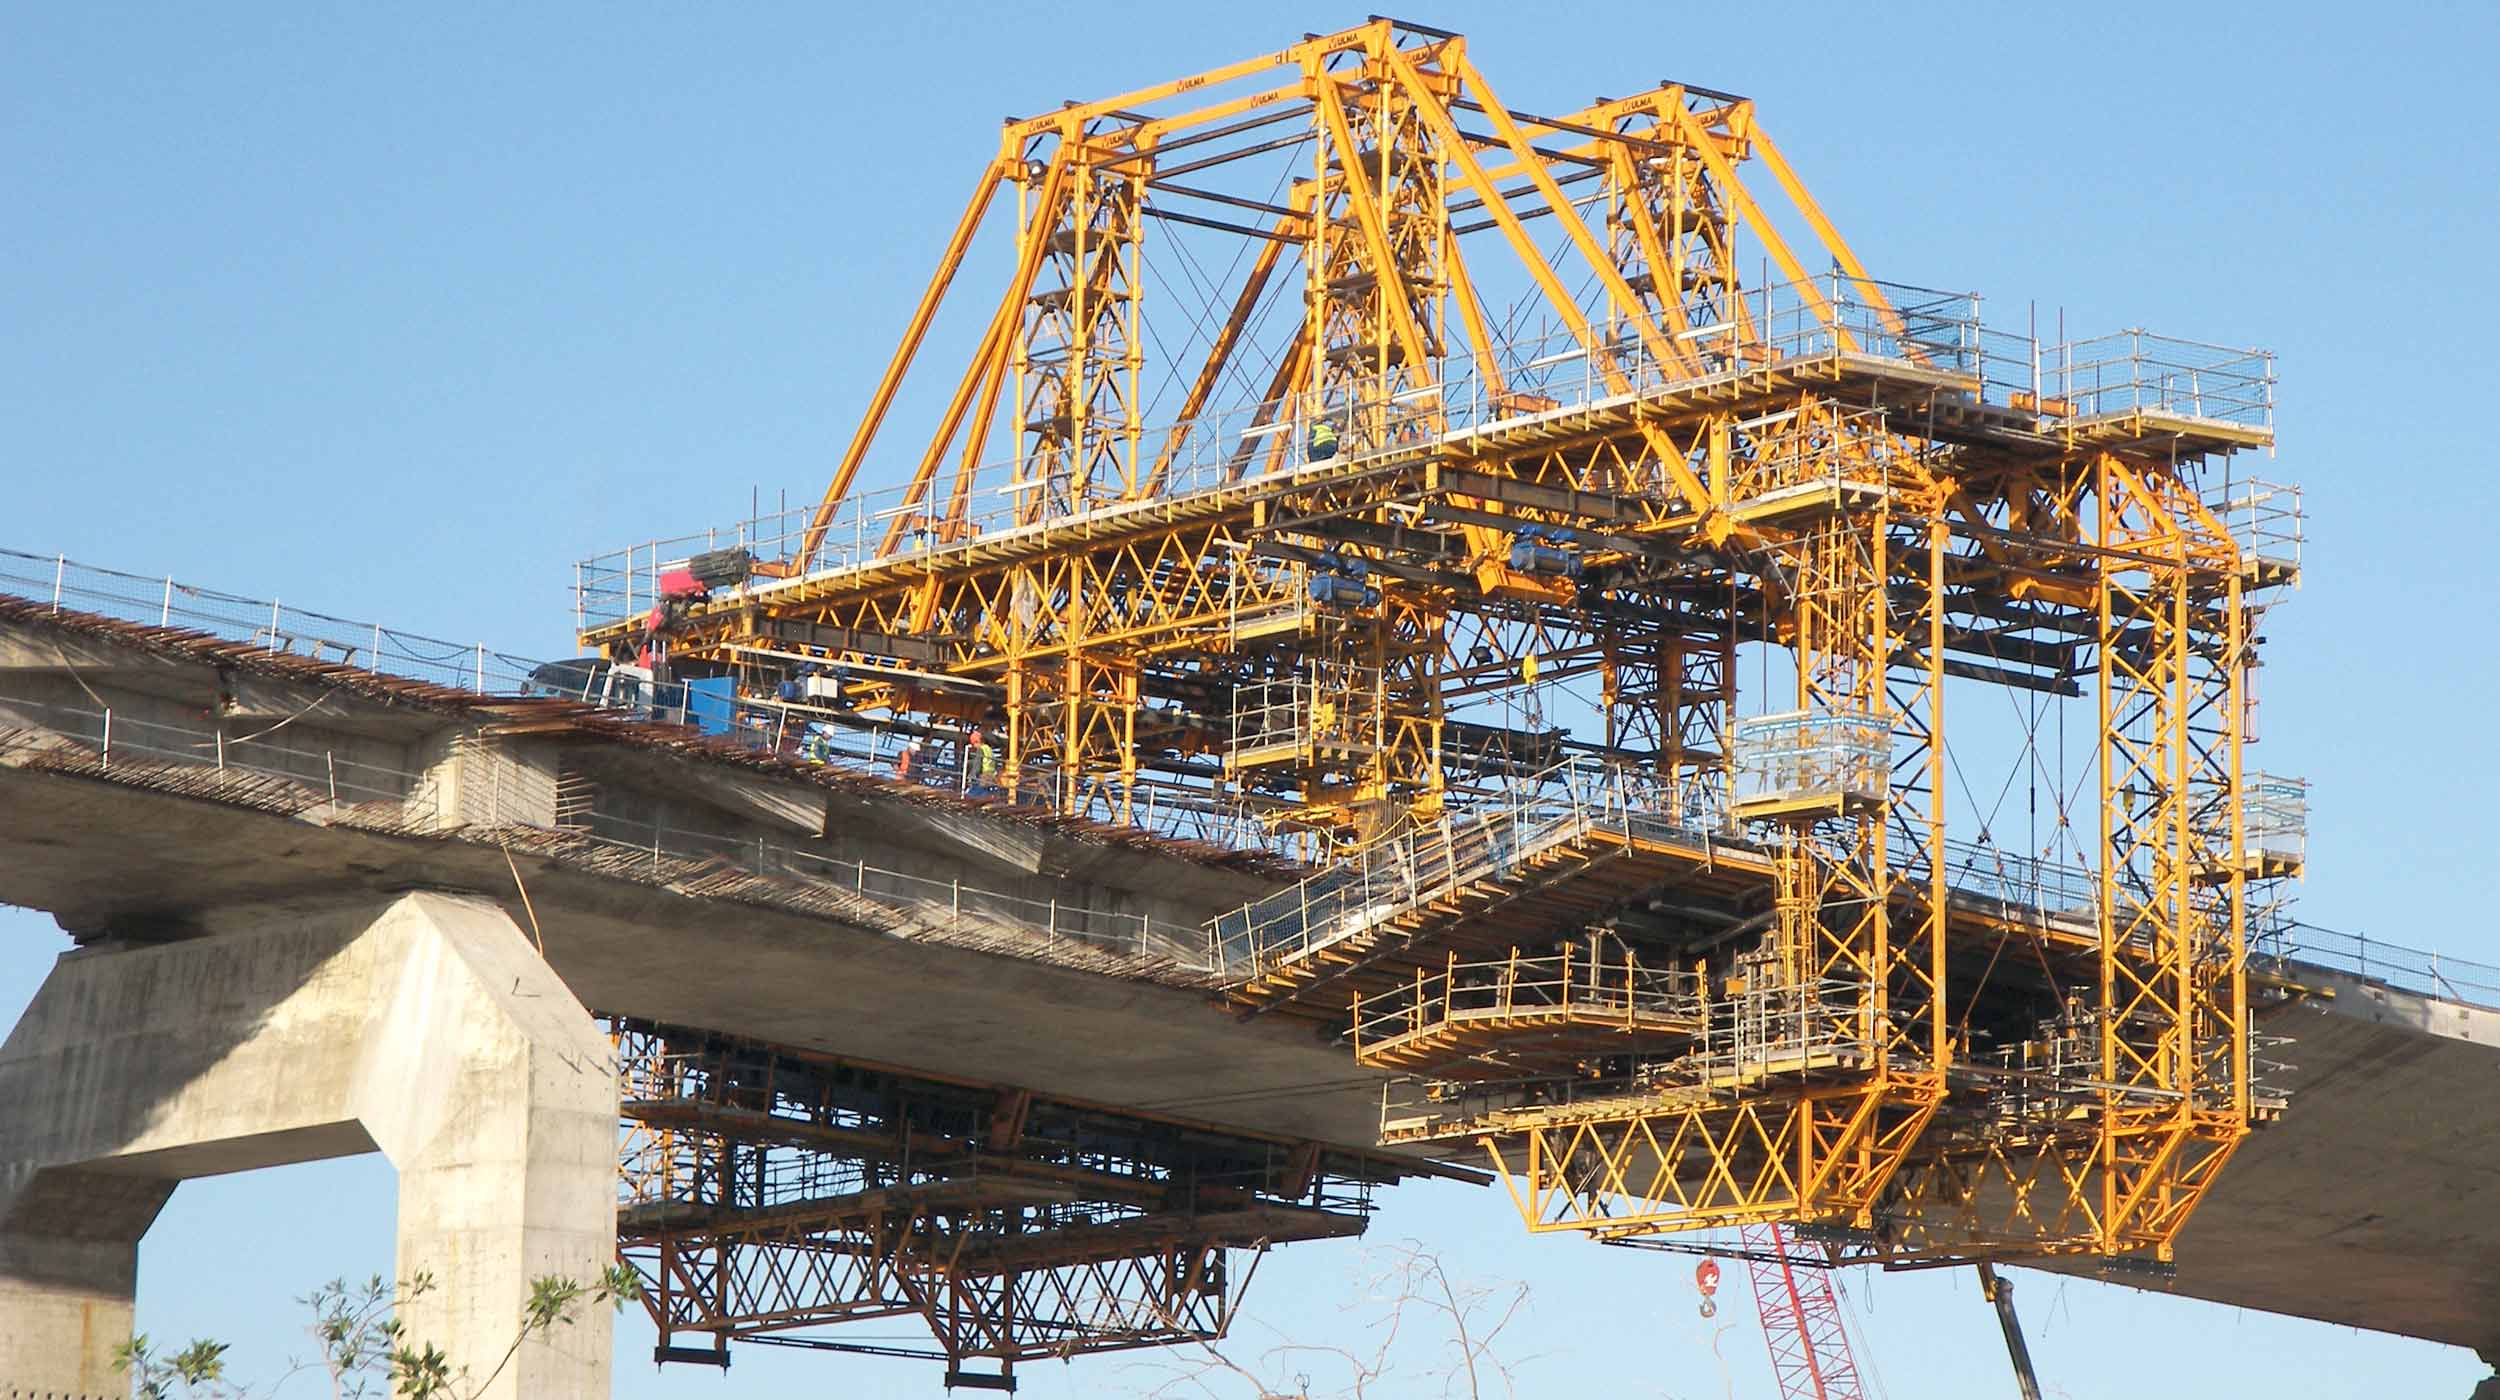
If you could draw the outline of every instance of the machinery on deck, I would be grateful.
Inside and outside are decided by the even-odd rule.
[[[2279,1106],[2253,1077],[2243,952],[2300,868],[2301,790],[2248,765],[2261,616],[2299,578],[2299,498],[2236,465],[2273,442],[2271,357],[2143,334],[2058,342],[1985,324],[1977,299],[1872,279],[1741,97],[1675,82],[1555,115],[1508,106],[1457,35],[1380,18],[1204,74],[1008,123],[821,504],[583,563],[578,612],[586,646],[685,682],[728,678],[779,744],[802,727],[872,761],[913,739],[1000,755],[994,801],[1298,853],[1316,873],[1209,930],[1235,1014],[1302,1019],[1400,1081],[1384,1101],[1383,1146],[1490,1160],[1531,1228],[1636,1244],[1690,1230],[1779,1226],[1844,1259],[1912,1266],[2076,1253],[2160,1263],[2241,1138]],[[887,420],[989,229],[977,336],[935,421],[905,430]],[[902,484],[863,489],[887,460]]]

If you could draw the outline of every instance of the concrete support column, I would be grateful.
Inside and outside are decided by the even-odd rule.
[[[179,1180],[381,1149],[400,1173],[397,1278],[431,1274],[435,1290],[401,1310],[412,1338],[437,1345],[482,1381],[513,1344],[532,1278],[594,1278],[614,1257],[615,1076],[607,1039],[507,917],[490,902],[414,893],[382,909],[272,918],[254,931],[127,951],[86,950],[63,957],[0,1051],[0,1395],[126,1396],[110,1355],[130,1333],[137,1243]],[[486,1393],[501,1400],[605,1396],[612,1314],[598,1309],[519,1350]]]
[[[172,1192],[174,1182],[71,1170],[37,1172],[0,1168],[0,1199],[9,1202],[6,1231],[0,1233],[0,1399],[128,1400],[130,1383],[112,1367],[114,1348],[132,1335],[138,1240]]]

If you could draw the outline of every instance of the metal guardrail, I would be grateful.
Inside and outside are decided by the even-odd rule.
[[[1362,849],[1342,863],[1289,889],[1225,914],[1212,925],[1218,962],[1229,973],[1263,970],[1373,926],[1397,909],[1447,893],[1598,828],[1695,846],[1757,849],[1719,791],[1694,782],[1671,787],[1649,774],[1589,760],[1572,760],[1535,774],[1517,785],[1529,795],[1511,805],[1452,813],[1430,826]],[[2049,918],[2093,918],[2100,884],[2091,870],[1955,839],[1945,848],[1946,882],[1957,893],[2004,902]]]
[[[370,622],[343,618],[265,599],[255,599],[184,583],[170,576],[143,576],[70,561],[63,557],[0,549],[0,591],[55,606],[142,624],[184,628],[267,650],[482,694],[524,694],[541,662],[475,642],[455,642]]]
[[[2385,984],[2390,987],[2440,999],[2500,1010],[2500,966],[2443,955],[2348,932],[2297,922],[2251,941],[2250,962],[2296,977],[2298,965],[2311,966]]]
[[[0,696],[0,723],[15,715],[34,721],[41,732],[22,730],[0,736],[0,748],[27,750],[50,747],[56,735],[92,750],[108,773],[115,764],[174,764],[283,781],[322,798],[332,808],[384,805],[395,809],[404,823],[417,828],[433,827],[443,818],[436,791],[423,775],[393,768],[330,747],[304,744],[297,730],[278,731],[274,725],[236,735],[150,720],[106,706],[73,706]]]
[[[2061,917],[2092,919],[2096,914],[2100,895],[2098,875],[2089,868],[2026,855],[1983,842],[1949,838],[1945,848],[1946,885],[1957,894],[2001,901],[2044,918]]]
[[[1890,794],[1892,733],[1886,721],[1862,714],[1822,713],[1801,710],[1741,719],[1732,727],[1730,749],[1739,806],[1811,800],[1882,803]]]
[[[2076,418],[2089,418],[2141,412],[2248,426],[2271,425],[2273,376],[2271,354],[2153,335],[2138,329],[2053,348],[2053,394],[2071,405]]]
[[[1203,926],[1171,923],[1140,914],[1100,909],[1064,901],[1015,895],[954,879],[941,880],[752,838],[733,838],[594,817],[580,833],[614,849],[650,854],[655,866],[669,859],[715,858],[749,872],[849,892],[891,908],[949,920],[973,918],[1006,923],[1051,942],[1080,945],[1097,950],[1158,956],[1199,971],[1210,970]]]
[[[1407,906],[1480,880],[1600,827],[1630,834],[1707,843],[1728,829],[1719,805],[1695,789],[1673,791],[1653,776],[1588,760],[1570,760],[1539,772],[1516,785],[1525,796],[1500,806],[1450,813],[1427,827],[1361,848],[1336,866],[1295,886],[1221,916],[1210,925],[1218,963],[1226,971],[1264,969],[1359,933]]]
[[[283,782],[315,804],[382,812],[407,830],[442,831],[464,820],[464,813],[445,811],[438,786],[427,773],[374,763],[368,758],[304,740],[302,729],[266,725],[229,735],[222,726],[171,724],[101,705],[73,706],[0,694],[0,730],[14,714],[33,726],[0,733],[0,750],[50,749],[64,740],[93,753],[102,768],[162,765]],[[1159,957],[1197,971],[1212,971],[1205,928],[1047,899],[1033,899],[955,880],[943,881],[756,839],[728,838],[652,824],[618,822],[593,814],[584,826],[550,828],[618,850],[648,855],[655,869],[671,861],[712,859],[754,874],[845,891],[891,908],[949,920],[974,919],[1007,925],[1044,943]],[[500,774],[474,786],[489,804],[500,790]],[[489,823],[510,820],[508,811],[483,812]]]
[[[2272,429],[2276,380],[2272,353],[2155,335],[2138,329],[2064,344],[2042,341],[2034,334],[1979,328],[1964,367],[1981,377],[1981,401],[2032,415],[2045,427],[2137,412],[2243,428]]]
[[[2227,473],[2207,488],[2204,503],[2238,545],[2247,566],[2276,566],[2260,574],[2259,584],[2277,581],[2280,570],[2287,568],[2296,574],[2303,562],[2306,524],[2302,487],[2248,476]]]
[[[1297,885],[1223,914],[1210,925],[1218,967],[1230,976],[1253,976],[1379,925],[1400,911],[1482,879],[1598,829],[1710,848],[1759,850],[1720,792],[1695,783],[1672,789],[1649,774],[1582,758],[1555,765],[1515,784],[1522,796],[1507,804],[1450,813],[1432,825],[1372,845]],[[2090,925],[2098,920],[2101,877],[2092,869],[2012,852],[1989,843],[1952,839],[1943,848],[1946,886],[1957,896],[1993,901],[2049,920]],[[2314,947],[2326,965],[2367,975],[2407,977],[2412,988],[2446,996],[2473,993],[2500,1005],[2500,971],[2343,935],[2306,945],[2296,934],[2279,933],[2251,938],[2250,959],[2301,955],[2287,950]]]
[[[1871,1018],[1860,988],[1829,978],[1812,984],[1709,1000],[1699,1006],[1690,1048],[1671,1062],[1654,1065],[1634,1079],[1634,1093],[1660,1085],[1730,1085],[1756,1075],[1795,1070],[1810,1063],[1870,1055],[1876,1050],[1878,1022]],[[1382,1086],[1382,1132],[1385,1140],[1432,1137],[1436,1123],[1479,1118],[1520,1105],[1524,1082],[1516,1079],[1476,1083],[1405,1076]],[[1627,1091],[1621,1083],[1575,1075],[1536,1081],[1536,1104],[1544,1109],[1619,1098]],[[1896,1011],[1882,1020],[1894,1037],[1912,1018]]]
[[[730,726],[725,737],[754,751],[917,785],[1035,813],[1056,813],[1064,772],[1053,763],[1028,760],[1017,767],[982,771],[965,734],[929,731],[925,726],[878,723],[819,706],[737,697],[730,701]],[[1167,775],[1145,774],[1128,786],[1126,825],[1164,837],[1203,842],[1247,851],[1280,849],[1288,838],[1267,828],[1244,803],[1223,801],[1209,789]],[[1080,815],[1112,825],[1123,824],[1110,806],[1120,792],[1109,782]],[[918,756],[906,766],[902,756],[919,740]]]
[[[1515,953],[1505,959],[1459,963],[1453,955],[1442,971],[1418,975],[1413,981],[1368,998],[1357,996],[1353,1003],[1352,1046],[1358,1060],[1382,1044],[1473,1018],[1562,1016],[1618,1022],[1627,1029],[1639,1025],[1644,1017],[1666,1017],[1697,1024],[1704,1011],[1706,988],[1700,974],[1675,968],[1643,967],[1629,951],[1607,954],[1567,946],[1562,953],[1534,956]]]

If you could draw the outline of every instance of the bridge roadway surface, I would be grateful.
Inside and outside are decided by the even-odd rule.
[[[645,815],[655,791],[686,801],[654,829],[709,813],[713,835],[734,843],[733,820],[760,822],[792,845],[973,886],[1045,890],[1146,927],[1183,928],[1291,877],[1209,848],[1016,817],[876,778],[740,757],[553,703],[491,701],[181,635],[0,603],[0,901],[46,911],[85,944],[216,936],[286,914],[376,911],[412,887],[485,894],[543,930],[547,960],[585,1006],[1241,1129],[1361,1146],[1372,1140],[1381,1080],[1299,1026],[1237,1019],[1213,1002],[1211,977],[1172,958],[1186,943],[1121,933],[1083,944],[931,907],[853,899],[555,830],[547,792],[513,776],[593,772],[602,804]],[[2175,1280],[2116,1279],[2220,1302],[2500,1353],[2500,1013],[2297,964],[2288,973],[2310,991],[2270,1011],[2263,1029],[2288,1038],[2290,1110],[2242,1149],[2183,1236]],[[291,715],[289,748],[264,747],[261,772],[203,770],[198,756],[158,763],[130,735],[158,732],[160,757],[184,725],[216,727],[241,735]],[[409,787],[396,801],[340,802],[307,794],[350,745],[368,774],[402,772]],[[88,709],[102,702],[122,716],[113,765],[97,764]],[[1506,1200],[1488,1193],[1486,1229],[1514,1228]],[[481,816],[480,790],[512,794]]]

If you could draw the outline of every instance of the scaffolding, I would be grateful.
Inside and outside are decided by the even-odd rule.
[[[1800,811],[1839,813],[1882,807],[1890,793],[1890,728],[1873,718],[1798,711],[1740,720],[1735,727],[1732,754],[1736,777],[1735,815],[1742,820],[1760,820]]]
[[[726,1364],[731,1341],[896,1354],[900,1348],[846,1341],[843,1324],[906,1317],[930,1329],[934,1345],[920,1353],[945,1362],[948,1386],[1013,1390],[1016,1363],[1223,1337],[1263,1252],[1274,1244],[1360,1235],[1376,1188],[1432,1169],[1308,1143],[1246,1136],[993,1086],[940,1079],[723,1036],[621,1019],[614,1024],[625,1130],[619,1177],[619,1246],[660,1334],[656,1360]]]
[[[1500,960],[1461,963],[1454,951],[1438,975],[1418,970],[1412,984],[1366,999],[1357,993],[1351,1007],[1353,1056],[1365,1066],[1450,1078],[1518,1079],[1538,1072],[1563,1072],[1595,1055],[1625,1052],[1643,1042],[1672,1043],[1690,1040],[1704,1024],[1705,981],[1700,973],[1644,966],[1630,950],[1591,937],[1544,956],[1513,954]]]

